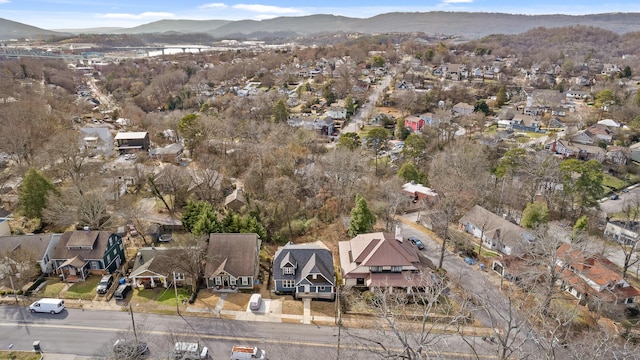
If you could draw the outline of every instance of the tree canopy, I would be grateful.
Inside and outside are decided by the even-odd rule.
[[[375,217],[368,207],[366,200],[358,194],[356,196],[356,200],[355,207],[352,209],[348,232],[349,236],[354,237],[359,234],[367,233],[372,232],[375,222]]]
[[[32,167],[26,173],[22,184],[20,188],[19,198],[22,214],[28,218],[35,219],[42,219],[42,210],[45,209],[47,196],[49,192],[59,193],[53,184],[44,174]]]

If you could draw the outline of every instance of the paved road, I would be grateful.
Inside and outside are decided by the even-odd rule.
[[[267,350],[270,359],[297,359],[324,360],[337,358],[338,328],[312,325],[239,321],[216,318],[186,317],[134,313],[138,336],[149,344],[152,359],[167,358],[175,341],[197,341],[211,349],[213,360],[228,358],[231,347],[238,344],[257,345]],[[89,358],[99,358],[99,354],[107,354],[115,340],[120,337],[132,338],[130,313],[125,312],[99,311],[68,309],[57,315],[29,313],[24,307],[0,306],[0,348],[27,351],[32,350],[33,341],[39,340],[44,353],[75,354]],[[379,338],[377,330],[348,329],[341,332],[340,359],[366,359],[379,358],[361,349],[363,342],[357,337],[377,338],[391,348],[400,348],[393,341],[393,337]],[[463,340],[456,335],[443,335],[437,346],[440,353],[438,358],[450,359],[475,358]],[[489,350],[485,343],[478,339],[478,350],[486,355]],[[480,358],[493,358],[482,354]],[[73,355],[62,359],[74,359]]]
[[[388,74],[382,78],[378,84],[376,84],[372,92],[368,97],[368,101],[363,104],[349,121],[342,131],[343,133],[352,132],[356,132],[358,131],[356,127],[363,125],[367,121],[368,121],[373,112],[375,105],[383,93],[388,87],[392,79],[392,75]]]
[[[601,210],[608,214],[613,214],[622,212],[625,206],[637,206],[638,203],[640,203],[640,187],[636,186],[632,186],[628,188],[629,192],[623,192],[619,193],[619,199],[615,200],[608,198],[603,199],[600,203]]]

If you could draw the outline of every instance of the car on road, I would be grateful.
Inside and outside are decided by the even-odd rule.
[[[107,293],[113,282],[113,275],[109,274],[110,275],[103,275],[96,289],[96,293],[103,295]]]
[[[117,300],[124,300],[131,289],[131,284],[127,283],[122,283],[124,284],[120,284],[114,293],[113,298]]]
[[[422,250],[425,248],[424,244],[419,238],[415,237],[409,237],[408,240],[420,250]]]
[[[34,302],[29,306],[29,310],[33,313],[38,312],[54,314],[57,314],[61,312],[65,309],[65,305],[64,300],[60,299],[50,298],[43,298]]]
[[[474,265],[476,264],[476,260],[474,258],[470,257],[467,257],[463,260],[469,265]]]
[[[619,198],[620,197],[616,194],[612,195],[611,195],[610,199],[613,200],[618,200]]]
[[[204,347],[198,343],[176,342],[174,346],[173,353],[173,358],[176,360],[193,360],[208,359],[210,358],[207,347]]]
[[[117,359],[135,359],[140,358],[148,354],[149,351],[147,343],[139,341],[129,341],[122,339],[118,339],[114,344],[113,348],[113,352]]]

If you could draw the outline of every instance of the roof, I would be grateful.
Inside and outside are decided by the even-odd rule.
[[[224,205],[226,206],[233,202],[234,201],[241,202],[242,204],[246,204],[246,202],[243,195],[243,191],[242,188],[236,188],[232,193],[228,195],[225,199]]]
[[[339,242],[339,249],[341,264],[344,274],[348,274],[361,266],[416,266],[421,262],[414,247],[408,242],[396,240],[391,233],[377,232],[378,233],[361,234],[348,241],[343,241]]]
[[[616,271],[616,265],[606,258],[597,254],[588,254],[576,249],[572,249],[570,244],[564,243],[557,249],[557,255],[559,259],[571,259],[568,264],[578,273],[591,280],[598,285],[602,286],[622,280],[622,276]]]
[[[71,233],[71,234],[67,242],[66,247],[72,247],[93,248],[94,245],[99,235],[99,231],[75,231]]]
[[[156,155],[166,154],[171,155],[176,154],[182,151],[183,150],[183,146],[181,144],[177,143],[173,143],[166,146],[159,148],[153,149],[152,153]]]
[[[61,234],[34,234],[30,235],[0,236],[0,252],[23,250],[33,254],[34,256],[34,260],[38,260],[42,259],[51,240],[55,237],[60,237]]]
[[[147,272],[152,272],[164,276],[168,276],[173,270],[171,266],[175,252],[182,250],[178,248],[156,247],[144,247],[138,249],[129,277],[137,276]]]
[[[333,256],[330,250],[320,241],[315,242],[299,244],[290,243],[277,249],[273,259],[273,275],[274,279],[294,279],[296,284],[306,277],[310,274],[321,274],[331,285],[335,285],[335,280]],[[285,275],[281,269],[287,262],[298,268],[294,275]]]
[[[432,189],[421,184],[416,184],[412,182],[408,182],[410,183],[406,183],[402,186],[402,190],[409,193],[413,194],[417,193],[424,194],[430,196],[437,196],[437,193],[433,190]]]
[[[88,136],[95,136],[99,138],[107,145],[111,144],[112,142],[113,137],[111,133],[109,128],[102,127],[98,127],[92,128],[87,127],[83,128],[80,128],[80,131],[84,134]]]
[[[208,255],[208,259],[205,270],[205,276],[209,277],[213,277],[223,271],[235,277],[244,276],[255,276],[256,274],[258,253],[260,246],[260,240],[257,234],[253,233],[212,233],[209,238]]]
[[[481,228],[486,236],[499,240],[506,244],[513,245],[517,244],[517,240],[524,240],[533,239],[532,235],[524,229],[517,225],[501,217],[478,205],[476,205],[460,218],[459,223],[465,225],[470,223],[477,227]]]
[[[105,231],[90,231],[87,233],[96,233],[95,241],[93,244],[93,248],[69,248],[68,244],[72,237],[76,233],[82,233],[86,231],[81,230],[79,231],[69,231],[61,235],[60,240],[54,250],[53,259],[61,260],[62,259],[66,260],[79,255],[84,259],[90,260],[93,259],[102,259],[107,248],[109,237],[116,234]],[[79,239],[84,239],[82,236],[78,238],[74,238],[74,243],[80,243],[84,240],[76,240]]]
[[[148,134],[148,132],[118,132],[115,137],[114,139],[117,140],[142,139],[145,139]]]

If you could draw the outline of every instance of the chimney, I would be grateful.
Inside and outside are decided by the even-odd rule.
[[[399,241],[399,242],[403,242],[403,239],[401,231],[401,226],[400,228],[399,224],[396,224],[395,231],[395,239]]]

